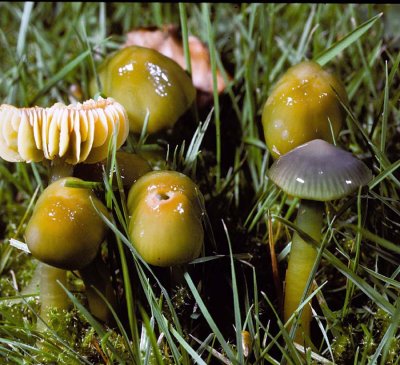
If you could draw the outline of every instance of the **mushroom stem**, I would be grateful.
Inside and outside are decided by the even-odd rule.
[[[177,287],[184,286],[186,282],[184,278],[184,274],[188,271],[188,265],[186,264],[183,264],[179,265],[175,265],[170,267],[170,283],[171,287],[175,288]]]
[[[49,309],[52,307],[60,309],[67,309],[70,303],[67,294],[59,284],[62,283],[65,287],[67,282],[66,270],[61,269],[48,265],[44,263],[40,263],[40,301],[41,305],[40,316],[46,322],[48,322]],[[60,159],[56,159],[51,162],[49,180],[49,184],[50,184],[63,177],[72,175],[73,167]],[[38,322],[38,329],[40,329],[44,326]]]
[[[299,306],[311,271],[317,256],[317,251],[313,246],[302,239],[298,233],[294,233],[286,276],[284,307],[284,320],[286,322]],[[318,242],[321,240],[321,231],[323,223],[323,212],[324,206],[322,202],[307,200],[303,199],[300,204],[296,221],[297,227]],[[310,335],[311,308],[308,304],[304,306],[297,330],[294,338],[296,342],[303,343]]]
[[[44,263],[40,263],[41,276],[40,277],[40,289],[41,311],[41,317],[46,323],[48,319],[49,308],[57,308],[61,310],[67,309],[69,305],[69,301],[67,296],[65,292],[59,283],[66,285],[66,279],[65,270],[59,269]],[[38,329],[44,327],[42,322],[38,322]]]
[[[103,295],[109,304],[114,308],[116,308],[116,298],[110,278],[109,271],[102,259],[99,253],[94,260],[88,265],[82,269],[78,270],[84,282],[90,311],[93,315],[104,322],[109,323],[112,319],[112,314],[107,304],[98,293],[99,291]]]
[[[49,178],[49,184],[50,184],[62,178],[72,176],[73,174],[73,165],[71,165],[66,163],[61,159],[56,159],[52,161],[51,160],[51,164],[50,168],[51,172]]]

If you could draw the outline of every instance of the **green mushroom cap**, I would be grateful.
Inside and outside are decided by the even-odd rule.
[[[26,228],[25,235],[25,240],[33,256],[40,261],[55,267],[66,270],[78,270],[88,265],[94,259],[107,232],[107,227],[95,209],[108,217],[108,212],[106,208],[90,189],[68,187],[66,183],[79,183],[80,179],[72,177],[67,177],[58,180],[49,185],[43,192],[39,198]]]
[[[372,173],[365,164],[350,153],[339,148],[321,139],[315,139],[294,149],[282,156],[273,163],[269,171],[269,178],[284,191],[288,194],[299,198],[318,201],[328,201],[338,199],[347,196],[356,190],[361,186],[365,185],[372,179]]]
[[[204,240],[204,235],[202,223],[202,213],[203,197],[197,186],[190,178],[183,174],[175,171],[152,171],[139,178],[131,188],[128,197],[127,206],[131,215],[129,227],[129,233],[134,247],[146,262],[152,265],[163,267],[185,264],[197,258],[201,253]]]
[[[103,92],[123,105],[127,112],[132,133],[141,133],[148,112],[147,132],[151,134],[172,127],[181,116],[187,111],[194,101],[196,96],[196,90],[189,75],[174,61],[155,50],[148,48],[135,46],[131,46],[119,50],[109,56],[99,68],[98,75],[103,87]],[[94,94],[98,91],[94,78],[90,85],[91,93]]]
[[[276,159],[298,146],[317,138],[332,142],[333,136],[337,136],[342,128],[343,123],[346,117],[346,113],[341,103],[348,104],[348,98],[345,87],[337,77],[323,69],[319,64],[313,61],[305,61],[289,68],[285,74],[281,77],[273,88],[264,106],[262,114],[262,122],[266,144],[273,158]]]

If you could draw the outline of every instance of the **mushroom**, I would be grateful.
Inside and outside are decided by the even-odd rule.
[[[35,258],[52,266],[67,270],[78,270],[88,265],[96,256],[100,245],[106,235],[106,226],[97,212],[96,209],[106,216],[108,215],[107,209],[90,189],[67,186],[83,181],[74,177],[64,177],[50,184],[43,192],[37,201],[25,231],[25,239],[30,251]]]
[[[0,157],[9,162],[38,162],[42,161],[49,164],[49,184],[68,176],[72,175],[73,166],[79,163],[93,163],[103,160],[107,157],[111,140],[115,134],[116,147],[119,148],[125,141],[129,132],[128,121],[124,107],[110,98],[104,99],[100,97],[96,100],[89,100],[82,103],[67,105],[57,103],[49,108],[34,107],[30,108],[17,108],[11,105],[4,104],[0,106]],[[62,309],[68,307],[68,302],[66,294],[57,283],[57,280],[65,284],[66,280],[66,271],[44,263],[41,266],[41,296],[42,314],[46,315],[46,308],[55,306]],[[60,207],[58,209],[68,211],[69,207]],[[80,237],[76,236],[71,238],[79,241]],[[68,244],[73,245],[72,241]]]
[[[324,202],[342,198],[352,193],[360,187],[367,184],[372,177],[371,172],[366,165],[351,154],[323,140],[317,139],[297,147],[279,158],[272,165],[269,171],[269,178],[286,193],[301,199],[296,223],[298,228],[313,238],[316,242],[320,242],[323,222]],[[302,239],[299,233],[294,233],[286,274],[286,279],[284,303],[284,318],[286,322],[299,306],[309,277],[317,255],[317,250],[309,243]],[[295,338],[298,343],[310,337],[311,306],[304,306]]]
[[[125,142],[129,132],[126,113],[122,105],[110,98],[104,99],[100,97],[96,100],[90,100],[80,103],[68,105],[57,103],[49,108],[34,107],[30,108],[19,108],[6,104],[0,105],[0,157],[9,162],[37,162],[48,160],[53,162],[53,168],[57,164],[65,167],[68,171],[72,170],[72,166],[78,163],[94,163],[105,159],[108,154],[109,143],[115,130],[117,136],[116,141],[117,149]]]
[[[133,45],[150,48],[154,49],[178,63],[182,68],[186,70],[186,61],[182,44],[182,39],[177,25],[171,24],[164,24],[161,28],[151,27],[134,29],[126,34],[126,41],[124,47]],[[192,81],[197,91],[197,102],[201,105],[207,106],[212,98],[213,90],[212,70],[211,68],[209,51],[205,44],[198,38],[192,35],[188,35],[188,44],[190,56]],[[217,89],[218,93],[222,93],[226,87],[224,79],[219,69],[216,70]]]
[[[337,95],[344,104],[348,102],[346,90],[338,78],[324,70],[320,65],[312,61],[304,61],[292,67],[278,80],[264,106],[262,116],[263,129],[266,143],[274,159],[288,152],[298,146],[314,139],[323,139],[331,143],[337,136],[345,119],[345,111]]]
[[[129,191],[127,206],[130,214],[129,234],[133,245],[144,261],[154,266],[165,267],[186,264],[199,256],[202,250],[204,236],[202,224],[202,211],[203,197],[198,187],[190,178],[183,174],[175,171],[152,171],[139,178]]]
[[[118,101],[126,108],[130,125],[130,130],[135,133],[141,133],[148,113],[147,133],[151,134],[173,126],[178,119],[186,112],[195,100],[196,92],[190,77],[175,61],[152,49],[135,46],[131,46],[119,50],[108,57],[100,67],[98,73],[102,88],[102,92]],[[95,80],[91,81],[90,88],[93,95],[98,92]]]
[[[83,181],[74,177],[66,177],[57,180],[49,185],[39,197],[25,231],[25,240],[32,255],[41,262],[52,267],[64,270],[81,270],[81,274],[85,283],[90,310],[98,318],[108,322],[109,311],[90,285],[94,285],[106,292],[110,301],[114,302],[108,285],[103,285],[110,281],[98,278],[89,276],[88,270],[93,271],[97,264],[93,264],[98,254],[101,243],[104,241],[107,231],[107,226],[96,211],[100,211],[103,215],[108,216],[108,210],[90,189],[67,186],[71,184],[78,183]],[[41,291],[49,293],[45,286],[53,285],[52,281],[47,280],[41,283]],[[49,307],[45,301],[42,305],[42,312],[46,313]],[[96,275],[101,274],[96,271]]]

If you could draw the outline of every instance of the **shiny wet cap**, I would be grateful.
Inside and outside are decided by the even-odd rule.
[[[269,178],[285,192],[290,195],[303,199],[319,201],[328,201],[338,199],[346,196],[352,193],[360,187],[367,184],[372,179],[372,174],[368,167],[350,153],[339,148],[321,139],[315,139],[294,149],[282,156],[273,163],[269,171]]]

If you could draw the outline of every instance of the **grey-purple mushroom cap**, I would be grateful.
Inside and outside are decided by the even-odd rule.
[[[361,186],[368,184],[372,177],[370,169],[360,160],[355,157],[350,153],[339,148],[323,140],[317,139],[306,143],[294,149],[282,156],[272,164],[268,174],[270,179],[285,192],[290,195],[303,199],[319,201],[328,201],[342,198],[354,192]]]

